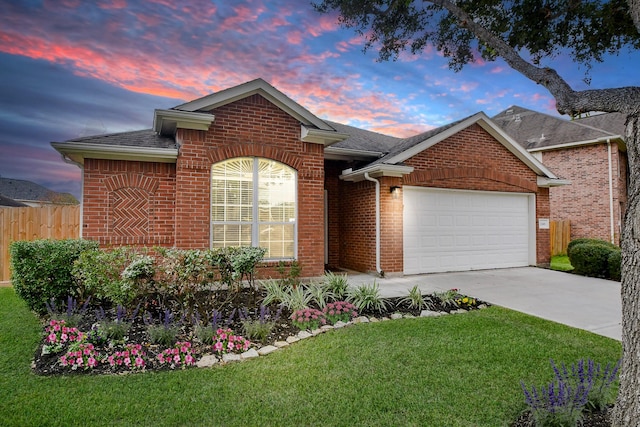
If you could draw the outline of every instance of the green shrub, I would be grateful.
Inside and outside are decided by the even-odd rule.
[[[615,250],[610,253],[608,258],[609,278],[613,280],[620,281],[621,279],[621,250]]]
[[[12,274],[11,278],[15,291],[27,304],[30,309],[42,314],[46,313],[46,303],[52,300],[58,302],[64,301],[68,296],[77,297],[83,297],[83,290],[79,288],[72,273],[73,264],[84,251],[98,248],[98,242],[79,239],[68,239],[66,240],[51,240],[17,241],[11,243],[10,248]]]
[[[571,265],[574,265],[574,273],[586,276],[605,278],[609,278],[609,267],[608,260],[611,253],[619,250],[597,243],[581,243],[573,246],[569,254]]]
[[[571,252],[573,247],[577,245],[586,244],[590,244],[601,245],[609,248],[616,249],[619,247],[611,243],[611,242],[599,239],[589,238],[578,238],[573,240],[568,244],[567,249],[567,256],[571,257]]]
[[[147,258],[137,254],[135,249],[124,247],[119,247],[109,250],[93,249],[82,253],[73,268],[73,274],[83,285],[86,290],[98,299],[110,302],[114,305],[121,305],[127,308],[131,308],[135,300],[141,297],[142,290],[136,282],[140,275],[149,274],[148,267],[143,261],[142,265],[139,260]]]

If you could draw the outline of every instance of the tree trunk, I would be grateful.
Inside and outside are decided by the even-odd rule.
[[[613,416],[613,426],[618,427],[638,426],[640,422],[640,149],[640,117],[636,114],[627,117],[626,133],[625,137],[627,148],[629,168],[628,207],[625,215],[624,226],[622,233],[622,342],[623,350],[619,392]]]

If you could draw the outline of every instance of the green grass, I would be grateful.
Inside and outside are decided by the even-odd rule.
[[[553,270],[564,271],[571,271],[575,268],[571,264],[568,256],[564,255],[559,255],[551,257],[551,264],[550,268]]]
[[[621,351],[620,342],[497,307],[462,314],[425,319],[410,319],[358,325],[321,335],[259,359],[205,369],[117,376],[77,375],[53,377],[39,377],[31,374],[29,366],[41,332],[41,325],[10,289],[0,289],[0,424],[10,426],[136,425],[145,426],[220,425],[224,426],[291,425],[320,426],[505,426],[515,419],[524,406],[519,380],[539,385],[553,378],[548,359],[572,363],[581,358],[590,358],[603,363],[617,360]]]

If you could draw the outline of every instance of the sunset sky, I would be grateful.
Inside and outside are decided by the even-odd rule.
[[[396,136],[411,135],[483,111],[491,116],[514,104],[555,115],[554,101],[547,91],[521,76],[500,61],[487,63],[480,60],[458,73],[451,72],[435,49],[427,48],[419,57],[404,53],[396,62],[378,63],[376,51],[362,53],[363,40],[351,30],[340,29],[335,15],[319,15],[307,0],[189,0],[112,0],[0,0],[0,176],[31,180],[54,190],[80,195],[80,168],[65,163],[49,143],[83,136],[151,128],[154,109],[170,107],[260,77],[320,117]],[[596,65],[591,73],[591,88],[639,85],[640,53],[625,52]],[[549,63],[576,89],[585,89],[584,70],[562,56]]]

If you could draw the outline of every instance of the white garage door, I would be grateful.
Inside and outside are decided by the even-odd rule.
[[[530,254],[536,255],[534,239],[530,234],[535,224],[535,215],[529,195],[517,193],[497,193],[474,191],[441,190],[404,186],[403,191],[404,211],[403,215],[404,225],[404,274],[411,274],[525,266],[530,265]]]

